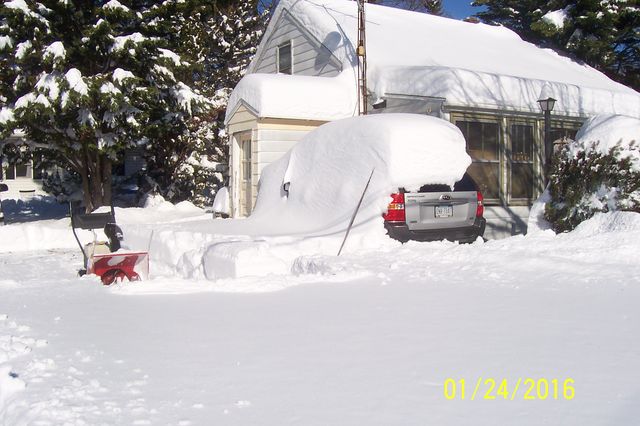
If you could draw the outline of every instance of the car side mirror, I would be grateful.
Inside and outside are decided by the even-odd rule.
[[[287,195],[289,194],[290,182],[285,182],[283,185],[283,190]]]
[[[7,185],[2,183],[0,183],[0,192],[5,192],[9,190]]]

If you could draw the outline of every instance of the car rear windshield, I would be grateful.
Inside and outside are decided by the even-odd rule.
[[[477,186],[470,176],[466,172],[461,180],[455,183],[454,188],[454,192],[471,191],[477,191]],[[428,184],[421,187],[418,192],[451,192],[451,188],[447,185],[441,184]]]

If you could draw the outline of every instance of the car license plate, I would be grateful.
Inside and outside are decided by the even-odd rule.
[[[442,205],[438,206],[435,206],[435,217],[438,218],[445,218],[453,216],[453,206],[449,205]]]

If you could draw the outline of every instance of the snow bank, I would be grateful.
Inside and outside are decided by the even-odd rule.
[[[54,220],[42,220],[25,223],[11,223],[0,227],[0,252],[17,252],[39,250],[64,249],[77,249],[78,245],[73,235],[69,218]],[[188,202],[184,202],[173,205],[163,200],[147,208],[115,208],[116,222],[123,227],[130,226],[134,227],[143,224],[153,226],[160,224],[210,217],[201,209]],[[93,240],[93,232],[84,230],[77,230],[81,243],[87,243]],[[45,213],[42,212],[33,212],[34,218]],[[104,239],[103,234],[98,230],[98,239]],[[109,207],[102,207],[96,211],[104,211]],[[10,214],[14,216],[19,216],[15,213]],[[17,204],[26,209],[22,204]]]
[[[213,202],[212,209],[215,213],[220,213],[230,215],[230,208],[229,191],[227,187],[222,187],[217,191]]]
[[[622,211],[615,211],[617,212],[597,213],[590,219],[579,224],[570,234],[575,238],[593,237],[598,235],[610,233],[640,233],[640,213]]]
[[[622,149],[620,157],[631,157],[633,167],[640,172],[640,119],[633,117],[621,115],[610,115],[604,114],[592,117],[584,123],[576,136],[577,142],[570,145],[570,152],[575,156],[579,152],[587,150],[595,150],[603,154],[607,154],[612,147],[619,145]]]
[[[214,279],[279,274],[290,271],[298,256],[315,254],[336,255],[350,220],[370,176],[371,180],[345,248],[345,252],[399,244],[387,237],[381,216],[390,201],[389,195],[399,187],[416,188],[426,183],[441,183],[451,185],[462,176],[471,161],[465,150],[465,141],[459,129],[447,121],[428,116],[404,114],[383,114],[345,119],[325,124],[308,134],[279,160],[266,167],[262,173],[256,206],[251,216],[245,219],[199,221],[159,227],[135,227],[124,231],[132,248],[145,248],[151,238],[152,274]]]
[[[532,205],[530,211],[527,223],[527,235],[538,232],[552,229],[552,225],[546,220],[544,215],[546,206],[552,199],[548,189],[548,187]]]
[[[0,227],[0,252],[15,252],[39,250],[60,249],[72,249],[78,247],[71,230],[69,219],[63,219],[61,220],[47,220],[35,222],[8,224]],[[87,231],[80,231],[80,237],[85,242],[92,241],[93,237],[91,233]]]
[[[466,152],[464,138],[457,127],[446,121],[433,117],[408,114],[385,114],[351,118],[325,124],[307,135],[279,160],[266,167],[261,175],[259,196],[250,220],[262,222],[270,227],[280,228],[283,232],[312,233],[344,229],[373,170],[373,176],[355,223],[371,221],[381,223],[381,216],[389,201],[389,194],[401,187],[416,189],[426,183],[439,183],[452,185],[461,178],[471,161]],[[289,183],[288,193],[282,186]]]

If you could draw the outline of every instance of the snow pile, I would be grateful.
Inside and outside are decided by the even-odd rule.
[[[258,221],[289,233],[313,233],[345,229],[372,171],[372,178],[355,224],[371,221],[381,223],[381,215],[386,209],[390,194],[399,188],[416,189],[428,182],[452,185],[461,178],[471,161],[465,150],[465,141],[459,129],[447,121],[433,117],[407,114],[386,114],[346,119],[325,124],[307,135],[284,156],[264,169],[261,178],[259,195],[250,221]],[[288,192],[283,188],[289,183]]]
[[[199,221],[158,227],[140,226],[125,229],[126,241],[131,249],[145,249],[151,240],[152,274],[214,279],[279,274],[290,270],[299,256],[317,254],[336,255],[348,225],[370,176],[370,182],[345,247],[345,252],[398,244],[386,236],[382,216],[390,200],[389,195],[400,187],[416,188],[426,183],[454,184],[464,173],[471,161],[465,150],[465,141],[459,129],[447,121],[427,116],[404,114],[385,114],[351,118],[328,123],[309,133],[284,156],[264,169],[254,213],[247,219]]]
[[[73,235],[69,218],[54,220],[41,220],[24,223],[10,223],[0,227],[0,252],[19,252],[35,250],[66,249],[78,249],[77,243]],[[115,208],[116,223],[124,227],[128,225],[133,227],[143,224],[154,226],[163,223],[170,223],[180,221],[209,218],[203,210],[188,202],[184,202],[174,205],[161,199],[147,208]],[[10,218],[19,217],[18,213],[11,211],[17,207],[25,210],[30,208],[28,203],[18,202],[8,203],[12,200],[6,200],[2,203],[11,209],[7,212]],[[77,230],[81,242],[86,243],[92,241],[94,237],[91,231]],[[35,211],[31,214],[25,214],[28,221],[30,216],[36,218],[41,215],[47,216],[41,212]],[[95,211],[107,211],[109,207],[102,207]],[[98,230],[98,238],[104,238]],[[47,203],[42,203],[42,207],[47,207]]]
[[[552,225],[545,218],[545,210],[547,203],[552,202],[552,199],[548,189],[548,187],[533,204],[532,204],[528,218],[527,225],[527,235],[538,232],[552,229]]]
[[[604,234],[611,233],[623,233],[640,234],[640,214],[633,212],[619,211],[604,213],[597,213],[590,219],[579,224],[571,233],[574,238],[580,238],[593,237]]]
[[[570,151],[575,159],[578,152],[594,150],[604,155],[608,154],[611,148],[619,145],[621,149],[620,158],[630,157],[634,170],[640,171],[640,119],[633,117],[621,115],[610,115],[605,114],[592,117],[584,123],[576,136],[577,141],[570,146]]]
[[[221,187],[216,193],[213,204],[212,209],[215,213],[230,214],[230,206],[229,191],[227,187]]]

